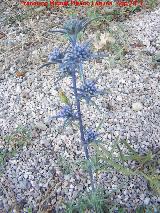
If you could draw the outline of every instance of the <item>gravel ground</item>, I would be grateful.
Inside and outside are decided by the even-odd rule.
[[[62,211],[58,208],[63,206],[63,200],[70,200],[76,198],[79,193],[84,191],[86,187],[90,187],[90,183],[81,169],[77,165],[77,170],[68,175],[66,162],[68,162],[68,167],[73,164],[75,160],[83,158],[79,136],[71,127],[67,127],[67,131],[60,135],[56,136],[58,128],[62,123],[61,121],[54,121],[51,126],[48,123],[48,117],[56,114],[59,110],[61,104],[55,89],[54,83],[57,77],[56,75],[57,67],[44,68],[38,72],[37,67],[46,62],[48,55],[54,46],[57,46],[66,40],[56,35],[51,35],[47,33],[48,29],[58,26],[62,21],[55,11],[51,14],[44,12],[18,22],[12,25],[2,25],[1,31],[7,35],[1,39],[1,53],[0,60],[1,64],[0,77],[0,133],[2,137],[12,132],[20,125],[30,129],[31,131],[32,139],[29,144],[24,145],[22,149],[12,158],[5,165],[4,172],[1,177],[2,189],[0,193],[1,200],[0,205],[1,212],[8,212],[10,207],[16,208],[18,203],[19,207],[33,207],[37,213],[37,209],[45,208],[45,202],[39,202],[46,198],[47,203],[53,205],[58,212]],[[160,112],[160,82],[159,66],[154,66],[152,57],[160,51],[160,9],[158,6],[153,12],[142,12],[132,16],[126,21],[120,23],[112,22],[109,27],[116,31],[121,25],[127,37],[127,52],[121,62],[115,63],[113,67],[108,65],[108,59],[104,59],[91,64],[92,67],[86,64],[86,76],[92,78],[101,76],[98,82],[101,89],[105,88],[110,91],[108,95],[100,98],[96,101],[100,108],[105,114],[105,121],[101,131],[105,133],[103,139],[108,149],[118,135],[121,139],[128,139],[129,143],[140,153],[146,153],[149,149],[154,153],[159,148],[160,128],[160,120],[159,116]],[[121,192],[115,194],[112,198],[118,203],[128,207],[134,208],[140,205],[158,205],[160,202],[160,198],[148,189],[146,181],[142,178],[137,176],[128,179],[114,171],[100,174],[98,180],[99,184],[104,186],[108,191],[115,188],[125,181],[126,186],[122,188]],[[82,109],[84,113],[84,123],[94,127],[99,123],[102,117],[96,109],[83,104]],[[70,80],[64,79],[59,86],[63,88],[71,99],[68,88],[70,84]],[[92,33],[93,35],[97,33],[87,30],[85,35],[86,39]],[[63,163],[61,158],[65,159],[64,164],[66,165],[64,172],[59,165]],[[0,146],[4,150],[6,145],[2,139]],[[9,14],[10,8],[5,11],[3,15]],[[72,166],[68,170],[73,170]]]

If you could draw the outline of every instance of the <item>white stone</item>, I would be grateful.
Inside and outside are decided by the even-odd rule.
[[[18,94],[22,93],[21,92],[21,88],[20,85],[17,85],[16,92]]]
[[[132,104],[132,109],[137,112],[138,111],[142,110],[143,108],[143,106],[141,102],[136,102]]]
[[[141,200],[144,200],[145,196],[144,194],[141,194],[140,197]]]
[[[40,142],[41,145],[49,146],[50,144],[48,140],[47,139],[44,139],[40,140]]]
[[[117,96],[117,101],[121,102],[122,101],[122,97],[121,96]]]
[[[64,179],[66,180],[70,180],[71,176],[70,178],[70,175],[64,175]]]
[[[38,122],[34,125],[36,125],[36,129],[37,128],[44,131],[48,128],[47,127],[43,122]]]
[[[25,180],[26,179],[28,178],[28,174],[25,173],[24,176]]]
[[[147,196],[144,200],[144,204],[147,205],[149,204],[150,200],[149,196],[148,198]]]
[[[15,165],[17,164],[17,160],[11,160],[10,162]]]
[[[74,189],[74,187],[71,183],[70,188],[70,189]]]

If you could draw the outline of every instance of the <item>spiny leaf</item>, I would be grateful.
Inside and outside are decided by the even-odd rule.
[[[45,64],[44,64],[37,69],[37,70],[42,69],[42,68],[47,66],[47,67],[52,64],[56,64],[55,63],[49,62]]]
[[[137,152],[128,144],[126,140],[123,140],[120,142],[124,143],[124,144],[130,152],[136,155],[137,155]]]
[[[67,34],[67,31],[62,29],[51,29],[47,32],[53,32],[54,33],[58,32],[63,34]]]
[[[98,105],[92,100],[90,100],[90,103],[95,106],[97,110],[101,113],[101,111]]]
[[[124,168],[124,154],[123,154],[117,141],[116,139],[115,142],[115,143],[117,147],[120,154],[120,157]]]
[[[104,122],[104,116],[103,118],[100,122],[96,129],[97,133],[99,129],[100,129]]]

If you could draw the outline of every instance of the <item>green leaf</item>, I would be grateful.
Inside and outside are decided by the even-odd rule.
[[[115,142],[115,143],[120,154],[120,157],[122,162],[123,168],[124,166],[124,154],[123,154],[117,141],[116,139]]]
[[[153,56],[152,61],[158,64],[160,64],[160,52],[157,53],[157,54]]]
[[[41,6],[39,7],[38,7],[34,9],[36,13],[37,12],[40,12],[46,9],[46,7],[45,6]],[[49,0],[49,2],[50,2],[50,1]]]
[[[0,164],[1,166],[4,162],[4,161],[6,154],[5,152],[1,152],[0,155]]]
[[[97,133],[98,132],[100,128],[101,128],[103,124],[105,119],[104,120],[104,116],[103,118],[100,122],[96,129]]]
[[[27,213],[32,213],[32,208],[28,208],[27,211]]]
[[[137,155],[137,152],[128,144],[126,140],[123,140],[120,142],[124,143],[124,144],[130,152],[136,155]]]
[[[12,157],[14,157],[16,155],[17,151],[18,150],[13,150],[9,152],[9,156]]]
[[[125,213],[126,211],[122,208],[118,208],[118,213]]]
[[[101,111],[98,105],[92,100],[90,100],[90,103],[95,106],[97,110],[101,113]]]

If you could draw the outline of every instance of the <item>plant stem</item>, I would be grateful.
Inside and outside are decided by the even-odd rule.
[[[72,75],[72,79],[74,94],[76,102],[76,104],[78,115],[79,124],[80,130],[81,140],[85,155],[86,158],[89,162],[90,157],[89,156],[88,144],[86,143],[84,135],[84,131],[82,119],[80,105],[80,101],[78,97],[77,91],[77,87],[76,82],[77,81],[76,76],[76,74],[73,70]],[[91,165],[89,165],[88,170],[90,178],[92,190],[93,191],[95,190],[93,177],[93,173],[92,170]]]

